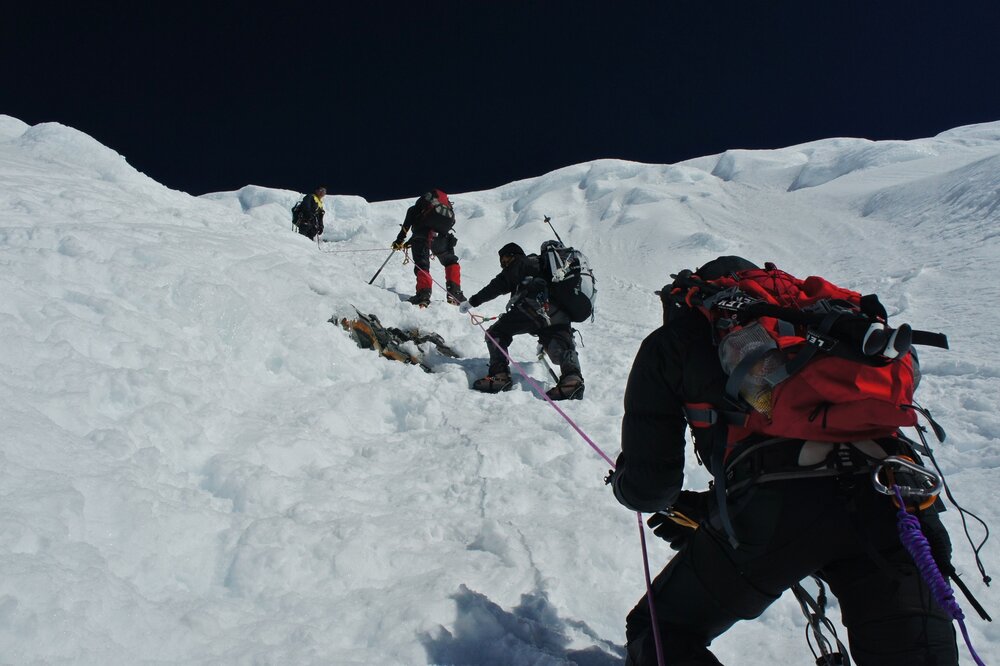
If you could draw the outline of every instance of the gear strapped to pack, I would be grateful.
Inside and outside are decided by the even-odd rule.
[[[542,243],[540,251],[540,266],[543,278],[547,281],[548,296],[567,314],[572,322],[578,323],[594,318],[594,309],[597,291],[594,273],[586,256],[580,251],[571,247],[567,247],[557,240],[552,240]]]
[[[449,232],[455,224],[455,215],[453,207],[446,193],[438,189],[434,189],[425,193],[418,201],[419,208],[418,219],[416,226],[432,230],[441,234]]]
[[[587,258],[583,253],[556,240],[550,240],[542,243],[538,257],[539,275],[526,277],[507,305],[507,311],[518,307],[545,327],[551,325],[550,313],[557,308],[572,324],[594,319],[596,292],[596,280]],[[503,254],[506,247],[501,249],[501,256],[511,256]],[[519,246],[515,246],[518,252],[523,254]]]
[[[690,426],[711,441],[710,468],[715,481],[723,524],[734,547],[738,544],[725,509],[726,464],[736,444],[755,434],[773,437],[775,442],[790,440],[844,442],[893,437],[900,427],[917,425],[912,405],[919,372],[912,344],[948,347],[944,334],[912,330],[909,324],[890,329],[885,309],[874,295],[863,296],[814,275],[801,280],[769,263],[765,267],[740,270],[711,280],[686,270],[673,276],[674,282],[659,292],[668,316],[681,308],[695,308],[709,320],[722,367],[727,376],[726,404],[686,403],[685,412]]]
[[[454,211],[451,203],[446,193],[439,189],[434,189],[422,195],[421,200],[425,202],[424,209],[421,215],[423,217],[428,215],[432,212],[446,218],[454,219]]]
[[[439,234],[444,234],[451,231],[455,223],[455,213],[447,194],[438,189],[431,190],[420,196],[409,210],[406,218],[400,226],[400,230],[393,244],[397,249],[401,249],[404,244],[405,236],[413,229],[415,235],[433,231]]]

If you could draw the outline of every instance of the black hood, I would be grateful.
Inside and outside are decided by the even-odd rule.
[[[498,254],[500,257],[507,256],[525,256],[525,253],[521,247],[515,243],[508,243],[499,249]]]

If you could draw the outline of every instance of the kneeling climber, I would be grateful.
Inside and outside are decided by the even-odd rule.
[[[520,246],[509,242],[498,251],[502,271],[483,288],[460,305],[462,313],[505,294],[512,294],[506,310],[488,329],[486,340],[490,358],[487,376],[474,381],[472,388],[485,393],[495,393],[510,390],[513,385],[507,351],[515,335],[528,334],[537,336],[541,347],[550,360],[560,366],[560,381],[546,393],[551,400],[582,399],[585,389],[570,318],[556,303],[548,299],[548,282],[542,277],[542,269],[538,254],[526,255]]]

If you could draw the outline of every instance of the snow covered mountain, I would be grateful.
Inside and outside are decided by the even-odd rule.
[[[131,168],[124,158],[81,132],[52,122],[35,126],[0,117],[0,664],[614,664],[623,658],[624,615],[645,592],[635,515],[619,506],[602,482],[608,466],[522,379],[511,393],[481,396],[468,388],[486,369],[482,331],[445,303],[439,287],[432,307],[419,311],[400,299],[413,291],[413,269],[396,256],[369,287],[410,201],[368,202],[354,196],[327,196],[327,231],[320,246],[291,232],[289,208],[302,195],[255,186],[197,198],[169,189]],[[797,275],[818,274],[858,291],[879,293],[894,320],[947,333],[953,349],[923,352],[920,398],[950,434],[935,451],[957,498],[993,526],[998,524],[1000,329],[1000,122],[956,128],[929,139],[881,142],[836,138],[770,151],[733,150],[669,166],[600,159],[483,192],[453,193],[465,292],[474,293],[498,271],[496,249],[512,240],[531,250],[552,236],[545,214],[563,239],[587,252],[598,276],[598,318],[579,326],[587,396],[563,409],[612,458],[617,454],[622,395],[633,354],[661,318],[655,291],[676,271],[727,253],[772,262]],[[725,663],[812,664],[798,607],[788,594],[757,621],[737,625],[713,648]],[[440,333],[463,358],[428,354],[431,375],[362,350],[329,318],[353,313],[353,306],[397,327],[415,326]],[[956,510],[944,515],[956,545],[956,566],[987,609],[997,614],[995,594],[981,583]],[[966,610],[973,643],[986,662],[1000,662],[998,631]],[[511,351],[535,380],[549,385],[530,338],[517,338]],[[650,556],[657,570],[673,551],[651,538]],[[991,575],[1000,569],[995,541],[981,553]],[[688,483],[704,488],[709,476],[690,460]],[[479,311],[498,315],[504,304],[496,300]]]

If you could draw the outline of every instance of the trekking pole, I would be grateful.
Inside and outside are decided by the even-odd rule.
[[[537,355],[538,360],[542,362],[555,382],[558,384],[559,379],[556,375],[551,367],[547,361],[545,355],[544,350],[541,345],[538,344]]]
[[[549,216],[544,216],[544,222],[549,225],[551,229],[559,242],[564,245],[563,241],[552,225]]]
[[[393,248],[389,255],[376,272],[369,281],[368,284],[371,285],[380,273],[397,250]]]

